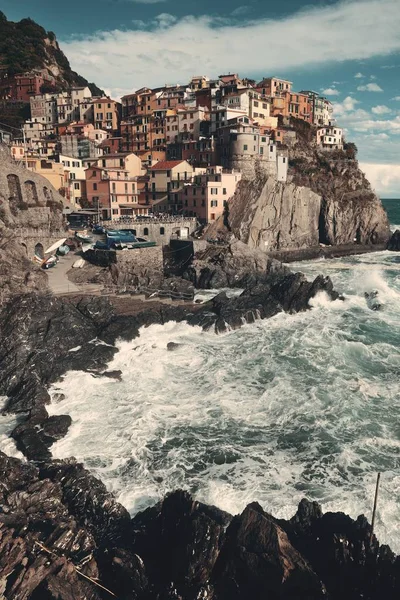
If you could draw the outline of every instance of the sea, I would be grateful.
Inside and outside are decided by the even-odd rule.
[[[236,515],[251,501],[258,501],[264,509],[281,518],[291,518],[303,497],[320,502],[323,511],[343,511],[354,518],[361,514],[371,518],[377,472],[381,473],[376,529],[379,540],[400,553],[400,253],[386,251],[338,259],[307,261],[289,265],[311,278],[321,273],[331,276],[335,289],[345,295],[345,301],[330,302],[323,293],[314,299],[311,311],[295,315],[284,314],[219,335],[176,322],[141,329],[140,337],[130,342],[118,342],[118,351],[108,369],[122,370],[122,382],[94,377],[84,372],[69,372],[51,390],[50,414],[70,414],[73,422],[67,436],[51,447],[55,459],[74,456],[98,476],[133,515],[156,502],[166,493],[177,488],[188,489],[196,498]],[[9,453],[17,453],[8,436],[13,424],[12,417],[2,417],[0,424],[0,447]],[[392,229],[400,226],[400,200],[385,200]],[[381,311],[369,309],[364,294],[377,290]],[[180,344],[173,353],[166,348],[170,341]]]

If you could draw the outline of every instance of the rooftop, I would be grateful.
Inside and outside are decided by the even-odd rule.
[[[184,162],[186,162],[182,160],[178,160],[172,161],[160,161],[154,165],[149,169],[154,170],[167,170],[171,169]]]

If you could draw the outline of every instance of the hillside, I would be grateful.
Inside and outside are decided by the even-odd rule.
[[[0,78],[9,77],[35,69],[43,69],[56,79],[56,90],[63,90],[73,86],[88,85],[94,95],[103,95],[103,91],[93,83],[89,83],[86,79],[71,69],[69,61],[60,48],[54,33],[46,30],[28,17],[18,22],[8,21],[4,13],[0,11]]]

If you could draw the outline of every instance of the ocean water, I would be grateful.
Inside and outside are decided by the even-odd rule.
[[[386,210],[391,224],[391,228],[394,232],[395,229],[400,229],[400,199],[382,199],[382,202]]]
[[[122,382],[99,379],[83,372],[68,373],[51,391],[65,393],[65,400],[52,402],[49,408],[52,414],[69,413],[74,421],[67,436],[52,447],[55,458],[74,456],[100,477],[133,514],[154,503],[168,491],[178,488],[189,489],[197,498],[236,514],[249,502],[255,500],[278,517],[291,517],[303,496],[321,503],[324,511],[341,510],[355,517],[363,512],[370,519],[377,471],[382,472],[376,527],[379,538],[400,553],[400,253],[382,252],[341,259],[304,262],[291,265],[312,278],[319,273],[330,274],[336,289],[346,295],[346,301],[331,302],[322,294],[315,299],[312,311],[292,316],[284,314],[220,335],[176,323],[142,329],[138,340],[118,343],[119,351],[108,368],[122,370]],[[363,293],[377,289],[383,310],[371,311],[367,305]],[[174,352],[166,351],[169,341],[181,344]]]

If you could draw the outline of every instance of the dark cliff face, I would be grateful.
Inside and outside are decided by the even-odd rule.
[[[297,135],[297,143],[289,149],[289,171],[287,183],[277,183],[273,177],[260,176],[252,181],[241,181],[229,207],[229,224],[234,235],[251,247],[257,247],[264,251],[272,251],[315,247],[319,244],[331,245],[358,244],[374,245],[387,243],[390,233],[388,218],[380,200],[373,191],[363,172],[359,168],[354,151],[320,152],[312,141],[312,128],[303,123],[301,128],[293,122]],[[209,236],[215,233],[216,226],[211,226]],[[221,221],[217,227],[223,228]]]

